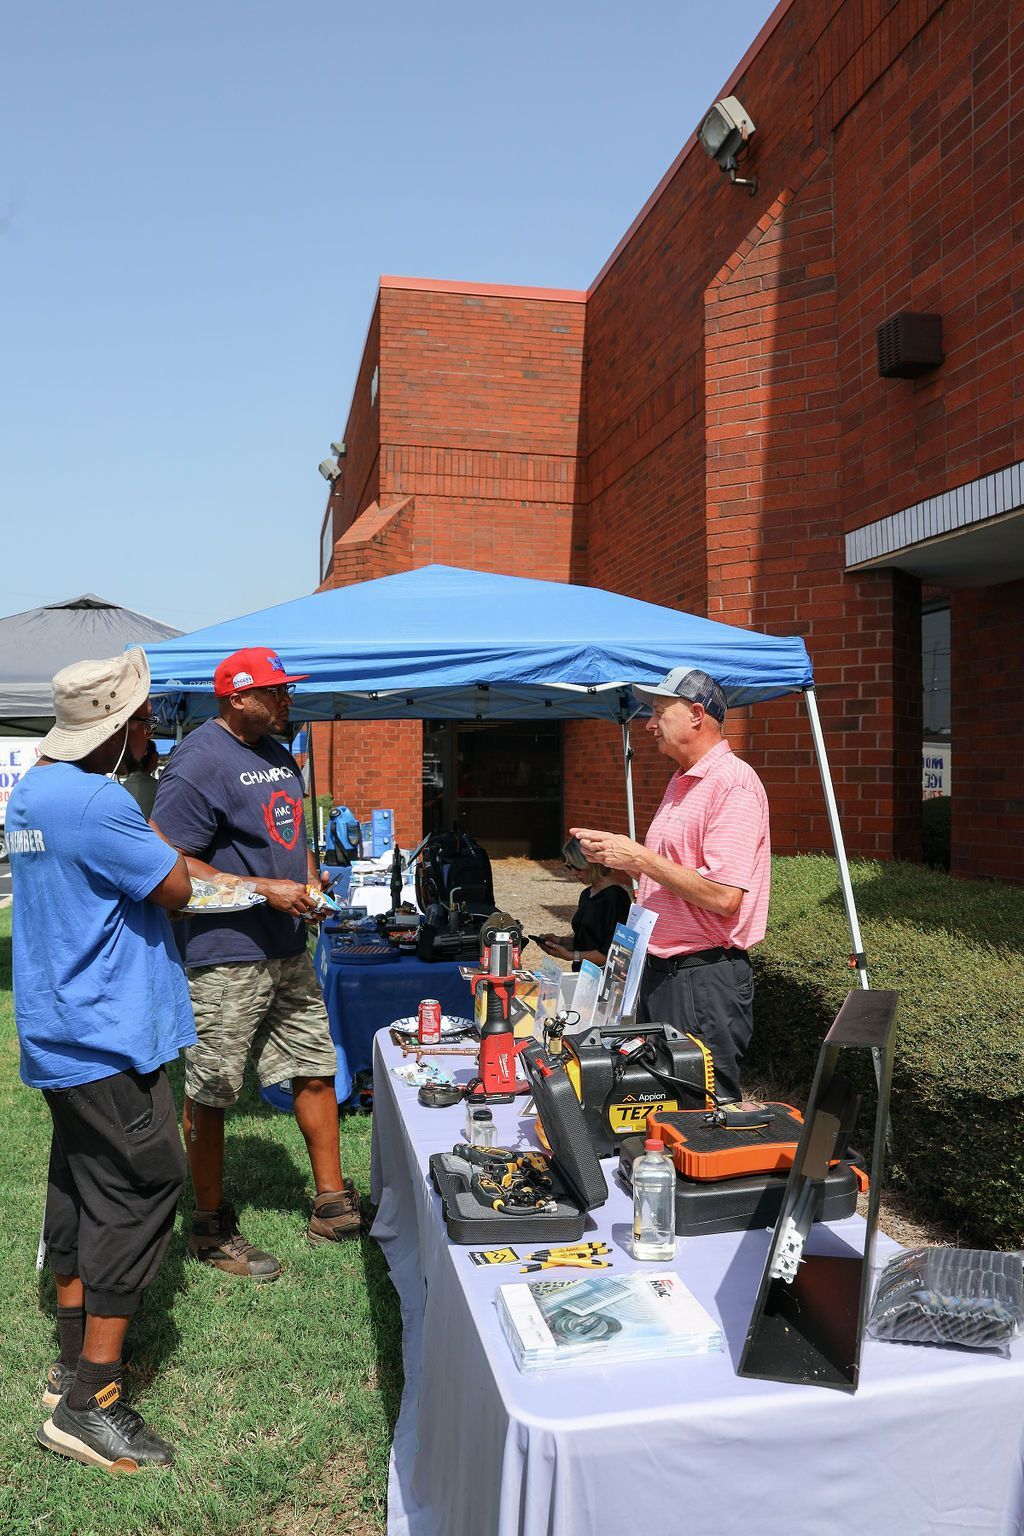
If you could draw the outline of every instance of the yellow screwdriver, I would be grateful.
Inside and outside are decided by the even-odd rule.
[[[547,1260],[531,1262],[520,1267],[520,1273],[526,1273],[560,1267],[571,1267],[583,1269],[611,1268],[610,1261],[597,1258],[569,1258],[554,1258]]]

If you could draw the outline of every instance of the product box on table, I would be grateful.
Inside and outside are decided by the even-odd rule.
[[[608,1195],[607,1183],[589,1138],[578,1099],[561,1062],[535,1043],[522,1050],[521,1057],[529,1078],[538,1115],[552,1153],[546,1166],[556,1210],[495,1210],[490,1200],[474,1189],[473,1166],[466,1162],[465,1148],[453,1148],[452,1154],[433,1154],[429,1161],[431,1176],[442,1201],[447,1233],[454,1243],[478,1246],[491,1243],[574,1241],[584,1233],[587,1212],[605,1203]]]
[[[393,828],[394,814],[392,809],[374,809],[371,813],[371,830],[372,856],[376,858],[385,853],[392,851],[394,844],[394,832]]]

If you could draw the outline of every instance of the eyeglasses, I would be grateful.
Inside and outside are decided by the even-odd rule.
[[[155,732],[155,722],[152,715],[143,717],[139,716],[130,717],[129,724],[130,727],[140,727],[144,730],[146,734],[152,736]]]
[[[263,692],[272,694],[279,698],[283,696],[289,697],[293,695],[295,691],[295,684],[284,684],[280,685],[259,685],[246,690],[248,693]]]

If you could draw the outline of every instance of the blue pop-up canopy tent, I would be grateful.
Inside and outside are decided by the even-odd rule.
[[[628,722],[642,711],[629,686],[657,682],[670,668],[684,664],[705,670],[722,685],[730,705],[746,705],[801,691],[807,703],[856,955],[863,951],[814,693],[812,668],[802,639],[760,634],[594,588],[434,565],[307,596],[145,648],[150,662],[154,699],[163,722],[184,727],[217,713],[212,677],[217,663],[236,649],[259,644],[275,648],[289,674],[309,674],[296,688],[296,714],[307,721],[441,718],[493,721],[542,718],[606,719],[622,728],[630,833],[634,834]]]
[[[754,633],[599,589],[434,565],[305,597],[146,648],[153,674],[154,692],[165,692],[178,717],[187,723],[217,713],[211,682],[216,664],[234,650],[254,644],[273,645],[290,673],[309,674],[296,690],[303,718],[314,720],[389,718],[514,719],[548,717],[627,719],[636,709],[627,692],[631,682],[655,682],[682,659],[717,678],[732,704],[748,704],[813,685],[812,669],[802,640]]]

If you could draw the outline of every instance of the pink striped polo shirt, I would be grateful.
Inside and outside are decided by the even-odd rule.
[[[720,946],[747,949],[764,938],[770,894],[770,844],[768,803],[763,786],[753,768],[733,754],[727,741],[721,741],[685,772],[678,770],[671,779],[645,839],[645,847],[715,882],[743,889],[744,895],[736,915],[728,918],[697,907],[643,875],[639,877],[637,903],[659,915],[651,938],[650,953],[662,957]]]

